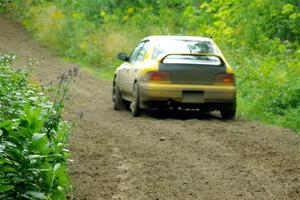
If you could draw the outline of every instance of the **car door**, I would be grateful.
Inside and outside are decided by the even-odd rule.
[[[130,69],[129,70],[129,77],[128,75],[129,80],[128,80],[131,85],[130,92],[131,94],[133,91],[134,81],[137,79],[139,67],[140,69],[145,63],[145,56],[148,50],[149,42],[147,41],[145,41],[143,46],[136,57],[135,60],[132,61],[131,65],[132,65]]]
[[[133,83],[134,78],[131,76],[134,76],[133,71],[134,73],[135,64],[139,55],[140,52],[143,48],[145,44],[145,42],[141,42],[135,49],[132,53],[130,57],[129,58],[128,63],[124,68],[122,79],[123,79],[123,86],[122,90],[123,94],[127,96],[127,95],[131,95]]]
[[[128,63],[130,62],[124,62],[119,68],[118,72],[117,73],[117,80],[118,86],[121,92],[124,93],[125,86],[126,82],[126,71],[128,68],[130,64]]]

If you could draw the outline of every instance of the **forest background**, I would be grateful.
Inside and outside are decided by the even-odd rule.
[[[191,35],[211,37],[220,47],[228,61],[236,69],[238,93],[238,113],[240,117],[267,122],[300,131],[300,50],[299,46],[300,36],[300,4],[298,0],[172,0],[87,0],[83,1],[77,0],[14,0],[9,3],[5,0],[1,0],[0,3],[20,21],[27,29],[33,33],[35,39],[51,49],[54,53],[81,65],[83,69],[105,78],[112,78],[114,69],[121,63],[115,59],[115,54],[121,51],[130,52],[142,38],[151,35]]]

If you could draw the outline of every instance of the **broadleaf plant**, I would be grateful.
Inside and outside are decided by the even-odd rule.
[[[47,96],[42,93],[42,86],[30,84],[28,81],[29,70],[25,68],[21,70],[12,67],[12,63],[15,58],[15,54],[0,56],[0,199],[14,200],[15,199],[66,199],[67,194],[71,188],[66,166],[69,153],[65,150],[68,146],[67,142],[70,125],[61,119],[61,114],[63,106],[64,96],[56,103],[52,103]],[[63,95],[67,92],[67,88],[63,87],[65,93]]]

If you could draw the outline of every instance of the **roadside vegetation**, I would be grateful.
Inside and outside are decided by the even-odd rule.
[[[61,119],[61,115],[65,93],[67,89],[66,75],[62,75],[59,89],[55,102],[51,102],[48,97],[44,94],[45,88],[36,83],[30,82],[28,78],[32,67],[32,63],[21,69],[12,68],[12,63],[16,55],[0,55],[0,199],[66,199],[66,195],[71,188],[66,165],[69,154],[67,149],[69,131],[70,125]],[[72,71],[73,75],[78,72]]]
[[[300,50],[299,46],[300,36],[300,5],[298,0],[229,0],[225,1],[217,0],[151,0],[143,1],[121,0],[88,0],[84,1],[56,0],[43,0],[39,1],[25,0],[16,0],[8,4],[8,10],[15,14],[27,29],[33,32],[36,39],[48,46],[55,52],[64,57],[80,63],[90,71],[106,77],[112,77],[112,73],[119,63],[115,58],[115,54],[120,51],[128,52],[144,37],[149,35],[168,34],[194,35],[211,37],[218,43],[230,63],[236,69],[238,84],[238,107],[239,115],[249,119],[260,120],[270,123],[300,131]]]

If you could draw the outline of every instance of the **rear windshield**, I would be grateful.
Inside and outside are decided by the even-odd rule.
[[[171,40],[165,40],[157,41],[154,45],[152,59],[156,59],[161,57],[167,54],[173,53],[194,54],[201,53],[205,53],[218,54],[218,53],[217,49],[213,43],[209,41],[189,40],[175,40],[169,39]]]

